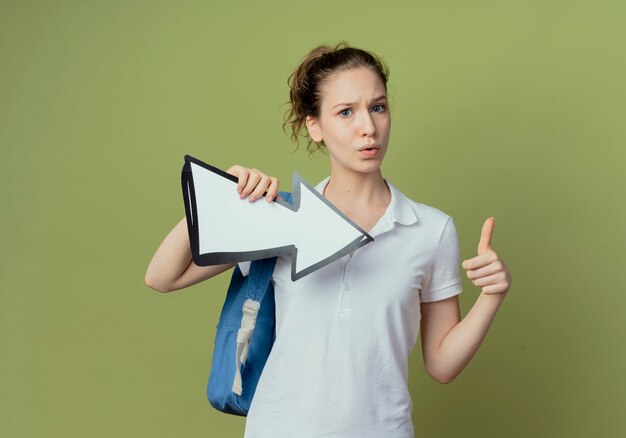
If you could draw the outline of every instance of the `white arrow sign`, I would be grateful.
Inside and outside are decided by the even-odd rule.
[[[237,193],[237,178],[190,156],[186,156],[182,174],[182,185],[193,260],[196,264],[201,266],[259,259],[282,255],[292,255],[291,277],[293,282],[374,240],[368,234],[330,203],[316,190],[304,181],[300,175],[294,172],[291,204],[280,200],[270,203],[260,201],[251,203],[246,199],[240,199]]]

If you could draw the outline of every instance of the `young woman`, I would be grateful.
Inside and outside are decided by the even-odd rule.
[[[461,320],[458,296],[461,290],[458,238],[451,218],[439,210],[410,200],[381,175],[381,164],[388,148],[391,124],[387,98],[387,70],[380,59],[368,52],[341,44],[334,48],[323,46],[312,50],[289,78],[291,106],[285,118],[297,143],[299,135],[307,136],[309,149],[324,148],[330,160],[330,176],[315,188],[374,238],[373,242],[293,283],[290,278],[291,259],[279,256],[273,275],[276,304],[276,341],[259,382],[246,424],[246,437],[358,437],[413,438],[412,405],[408,389],[408,357],[421,330],[422,352],[427,373],[440,383],[448,383],[460,373],[478,349],[512,282],[507,267],[490,246],[494,218],[485,221],[476,257],[462,262],[469,278],[483,290],[468,314]],[[146,284],[162,292],[184,288],[231,268],[234,264],[198,268],[191,259],[186,223],[184,218],[163,241],[147,269]],[[239,178],[238,195],[253,202],[265,196],[268,203],[277,197],[278,180],[255,169],[233,166],[228,172]],[[244,275],[250,263],[240,263]]]

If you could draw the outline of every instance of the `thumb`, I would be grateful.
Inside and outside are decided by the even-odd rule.
[[[478,253],[479,255],[484,253],[491,249],[491,240],[493,232],[495,220],[493,217],[489,217],[485,222],[482,228],[480,241],[478,245]]]

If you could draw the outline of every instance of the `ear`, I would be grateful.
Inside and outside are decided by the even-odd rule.
[[[319,143],[323,140],[321,132],[321,127],[317,118],[310,116],[306,116],[306,125],[307,129],[312,140]]]

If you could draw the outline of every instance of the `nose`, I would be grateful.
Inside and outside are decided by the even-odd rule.
[[[360,127],[361,135],[365,137],[373,136],[376,130],[373,118],[369,112],[364,112],[362,116]]]

